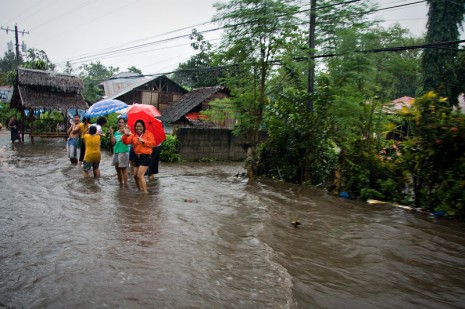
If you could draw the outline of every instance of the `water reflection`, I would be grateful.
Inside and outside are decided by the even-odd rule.
[[[13,308],[186,308],[462,308],[465,303],[465,233],[463,224],[414,213],[384,205],[371,205],[358,201],[337,198],[319,190],[274,182],[267,179],[247,180],[234,176],[243,170],[240,163],[204,164],[200,163],[162,164],[158,180],[148,182],[148,194],[139,194],[131,178],[129,188],[120,188],[108,153],[104,154],[101,167],[102,179],[84,179],[77,168],[69,165],[62,141],[37,142],[33,145],[11,145],[6,134],[0,134],[0,272],[0,307]],[[289,223],[296,219],[303,224],[296,229]]]

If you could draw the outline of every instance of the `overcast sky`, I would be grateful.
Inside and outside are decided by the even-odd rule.
[[[57,64],[57,70],[61,72],[68,59],[74,68],[86,61],[99,61],[106,66],[119,67],[121,72],[132,66],[139,68],[145,74],[167,73],[177,68],[178,63],[186,61],[195,53],[190,46],[190,41],[187,36],[194,27],[200,30],[215,29],[218,25],[208,23],[216,12],[212,5],[218,0],[64,0],[0,0],[0,27],[13,29],[16,23],[19,29],[30,32],[19,36],[20,44],[24,41],[28,48],[34,48],[45,51],[53,63]],[[373,15],[386,20],[385,27],[397,22],[409,29],[416,35],[421,35],[426,31],[427,11],[426,2],[380,11]],[[2,57],[7,49],[7,43],[14,40],[14,33],[0,30],[0,53]],[[378,0],[381,9],[416,2],[418,0]],[[204,35],[213,44],[218,44],[220,37],[220,31],[211,31]]]

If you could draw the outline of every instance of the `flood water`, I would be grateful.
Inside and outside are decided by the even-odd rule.
[[[465,224],[412,212],[386,205],[369,205],[363,202],[331,196],[323,191],[261,179],[249,180],[234,176],[243,171],[240,163],[205,163],[161,164],[158,179],[148,183],[148,194],[138,193],[131,178],[129,188],[119,188],[109,153],[103,153],[101,167],[102,179],[83,179],[78,168],[70,165],[66,155],[64,140],[53,140],[11,145],[8,133],[2,132],[0,139],[0,308],[321,308],[465,308]],[[289,222],[296,219],[302,223],[297,229]]]

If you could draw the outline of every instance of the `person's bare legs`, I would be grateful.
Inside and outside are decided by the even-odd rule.
[[[118,180],[120,185],[122,185],[123,181],[122,169],[116,166],[115,167],[115,168],[117,175]]]
[[[93,170],[94,174],[94,178],[100,178],[101,174],[100,176],[100,169],[98,168]]]
[[[134,167],[133,171],[133,175],[136,185],[139,191],[141,189],[139,181],[137,174],[138,173],[139,167]]]
[[[118,180],[121,185],[122,182],[122,177],[120,169],[121,168],[115,167],[115,172],[116,170]]]
[[[128,184],[128,169],[126,168],[121,168],[120,170],[122,182],[123,186],[127,186]]]
[[[117,176],[118,176],[118,180],[121,186],[127,186],[128,182],[128,173],[127,168],[116,168]]]
[[[145,174],[148,168],[148,166],[138,166],[140,167],[135,167],[135,171],[134,169],[135,174],[134,177],[136,181],[138,189],[144,192],[145,193],[147,193],[147,188],[145,178]]]

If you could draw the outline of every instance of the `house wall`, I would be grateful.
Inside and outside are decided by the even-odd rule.
[[[155,106],[156,108],[158,105],[158,92],[148,91],[143,91],[142,96],[142,104],[150,104]]]
[[[131,91],[117,98],[117,99],[127,103],[127,104],[131,104],[135,102],[139,104],[142,100],[142,93],[139,91]]]
[[[136,87],[129,91],[114,98],[120,100],[128,104],[136,103],[151,104],[158,108],[162,112],[163,110],[171,105],[187,92],[187,90],[178,85],[166,77],[162,76],[154,80],[149,81]]]
[[[197,161],[203,159],[213,159],[221,161],[238,161],[246,158],[246,151],[241,147],[242,138],[234,136],[231,130],[227,129],[215,128],[206,129],[200,128],[177,128],[175,133],[179,142],[179,152],[182,159],[188,161]]]
[[[170,93],[155,91],[138,91],[140,99],[131,101],[134,102],[146,104],[151,104],[155,106],[159,111],[163,113],[163,111],[176,102],[182,94],[174,93]]]
[[[11,99],[13,92],[13,87],[9,86],[0,86],[0,101],[2,101],[8,103],[12,100]]]

